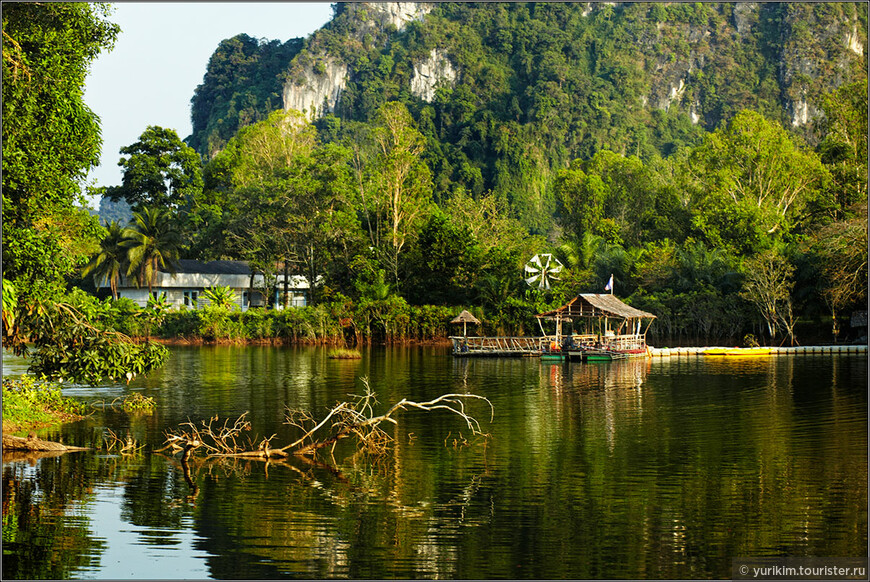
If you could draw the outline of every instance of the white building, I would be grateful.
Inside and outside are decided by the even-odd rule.
[[[235,292],[238,306],[242,311],[250,307],[262,307],[267,303],[264,293],[264,277],[262,273],[254,274],[252,294],[251,271],[246,261],[219,260],[208,262],[193,260],[179,260],[175,265],[175,273],[160,271],[155,273],[151,288],[151,295],[156,299],[163,294],[172,306],[176,308],[183,306],[193,309],[201,308],[208,303],[202,292],[209,287],[228,287]],[[148,285],[137,287],[135,278],[122,276],[118,286],[118,295],[132,300],[142,307],[146,306],[149,298]],[[308,304],[309,284],[305,277],[295,275],[289,277],[288,294],[290,307],[302,307]],[[283,309],[282,297],[284,286],[284,276],[278,273],[274,299],[270,303],[277,309]],[[108,284],[104,282],[99,287],[108,289]]]

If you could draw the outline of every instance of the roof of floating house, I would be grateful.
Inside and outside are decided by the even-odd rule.
[[[611,294],[581,294],[564,305],[554,310],[536,315],[539,318],[555,318],[568,319],[578,317],[621,317],[626,319],[649,318],[657,318],[652,314],[629,306]]]

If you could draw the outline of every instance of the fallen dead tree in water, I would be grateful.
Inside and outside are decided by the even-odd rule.
[[[292,456],[312,456],[321,448],[332,447],[341,439],[356,438],[359,447],[370,454],[384,454],[394,439],[380,425],[384,423],[399,424],[395,418],[398,412],[411,409],[427,411],[446,411],[461,418],[473,435],[485,436],[478,421],[466,411],[466,402],[477,400],[486,402],[490,406],[491,420],[494,412],[491,402],[485,397],[473,394],[449,393],[425,402],[419,402],[403,399],[393,405],[383,414],[375,415],[374,410],[377,401],[368,381],[364,377],[365,394],[352,396],[350,400],[336,403],[319,422],[309,410],[287,409],[284,422],[305,432],[300,438],[283,447],[273,447],[272,441],[277,435],[259,439],[244,438],[252,428],[244,413],[231,423],[228,418],[219,424],[219,417],[213,417],[198,424],[189,421],[180,425],[180,430],[167,432],[165,445],[160,451],[170,450],[174,452],[184,451],[184,461],[199,450],[210,457],[278,458]]]
[[[2,436],[2,446],[4,451],[19,451],[42,452],[60,452],[58,453],[88,450],[87,448],[68,446],[57,442],[38,439],[34,433],[30,433],[27,437],[21,437],[4,434]]]

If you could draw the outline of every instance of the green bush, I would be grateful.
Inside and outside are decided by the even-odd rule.
[[[185,310],[171,311],[166,315],[159,330],[160,337],[179,338],[197,337],[200,332],[200,312],[193,310]]]
[[[197,312],[200,318],[199,333],[200,337],[207,341],[220,340],[237,340],[246,338],[245,327],[239,318],[240,314],[236,313],[232,313],[227,309],[216,306],[209,305]]]
[[[85,405],[73,399],[62,396],[61,386],[56,383],[37,380],[34,376],[23,376],[16,379],[4,379],[2,384],[3,404],[3,422],[13,424],[20,430],[47,424],[56,424],[69,420],[74,420],[83,415],[86,410]]]
[[[114,318],[113,327],[118,331],[126,335],[133,336],[139,335],[139,320],[136,316],[141,312],[141,308],[132,300],[126,297],[122,297],[113,302]]]
[[[277,312],[254,309],[245,312],[241,314],[241,322],[244,327],[245,338],[250,339],[267,339],[276,337],[275,331],[276,325],[276,318],[273,314]]]

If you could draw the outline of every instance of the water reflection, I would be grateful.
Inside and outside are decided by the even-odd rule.
[[[185,466],[179,458],[147,452],[129,459],[92,452],[31,461],[3,456],[4,577],[146,577],[285,578],[717,578],[729,576],[732,557],[746,555],[862,555],[867,544],[867,364],[862,358],[671,359],[549,364],[533,359],[453,359],[431,348],[370,349],[356,362],[330,360],[318,349],[224,348],[175,350],[167,368],[122,388],[156,397],[159,411],[147,418],[104,410],[56,435],[76,444],[98,443],[104,425],[159,448],[165,428],[218,413],[224,419],[249,410],[258,435],[283,431],[276,440],[287,443],[293,432],[281,422],[285,404],[321,410],[359,390],[359,376],[369,376],[384,409],[402,396],[422,401],[450,391],[486,395],[496,408],[493,423],[482,423],[490,438],[473,440],[455,415],[408,411],[391,430],[396,442],[388,457],[371,458],[346,441],[316,461],[196,460]],[[488,420],[489,408],[473,411]]]

